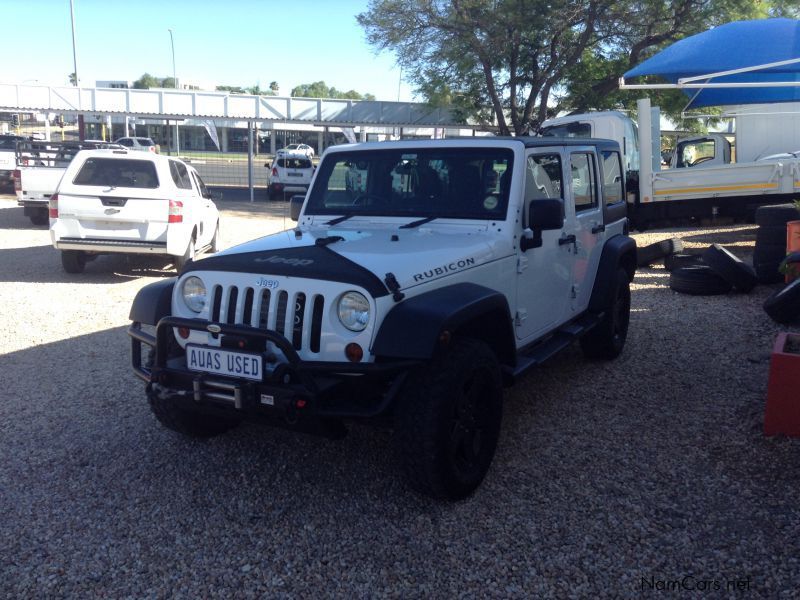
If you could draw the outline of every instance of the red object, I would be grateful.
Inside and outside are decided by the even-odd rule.
[[[20,192],[21,190],[21,173],[19,169],[13,171],[14,188],[15,192]]]
[[[764,419],[764,435],[784,435],[794,437],[800,437],[800,335],[781,331],[776,340],[771,357],[766,405]],[[787,351],[787,344],[793,345],[792,351]]]
[[[793,252],[800,251],[800,220],[795,220],[787,222],[787,242],[786,247],[787,255]],[[785,277],[785,282],[788,283],[797,278],[797,265],[789,265]]]
[[[181,201],[169,200],[169,210],[168,223],[183,223],[183,217],[182,212],[183,208],[183,204]]]
[[[49,218],[58,219],[58,194],[53,194],[50,198],[48,203],[49,213]]]

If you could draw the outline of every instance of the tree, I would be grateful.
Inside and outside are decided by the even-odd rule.
[[[588,71],[594,76],[590,90],[597,99],[616,91],[616,80],[625,70],[624,65],[639,62],[667,43],[726,20],[755,12],[753,0],[371,0],[367,11],[356,17],[366,32],[368,42],[379,51],[391,51],[416,89],[433,103],[441,101],[441,92],[446,91],[451,98],[458,97],[461,108],[468,109],[473,119],[485,123],[488,116],[501,134],[523,134],[537,127],[564,100],[577,98],[568,94]]]
[[[70,85],[77,86],[78,84],[77,77],[75,72],[73,72],[69,74],[69,81]]]
[[[292,97],[322,98],[364,100],[375,100],[375,96],[371,94],[363,94],[353,90],[343,92],[338,90],[334,87],[328,87],[324,81],[318,81],[308,84],[302,84],[292,89],[291,94]]]
[[[176,81],[173,77],[166,77],[160,80],[160,87],[165,88],[177,88]]]
[[[244,94],[247,93],[245,89],[240,86],[217,85],[215,89],[218,91],[226,91],[232,93]]]
[[[269,88],[272,93],[277,95],[279,91],[279,85],[277,81],[273,81],[269,83]]]
[[[153,76],[148,73],[144,73],[140,78],[133,83],[133,89],[143,89],[156,88],[161,86],[161,80]]]

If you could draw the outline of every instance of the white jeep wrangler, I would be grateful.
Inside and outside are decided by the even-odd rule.
[[[490,466],[500,431],[503,386],[577,339],[589,358],[614,358],[623,350],[629,322],[630,286],[636,263],[636,243],[628,235],[620,150],[616,142],[584,139],[486,138],[469,140],[389,142],[338,146],[325,151],[305,200],[292,198],[297,228],[258,239],[188,264],[177,278],[152,283],[140,290],[131,309],[133,369],[146,381],[150,407],[164,426],[194,437],[220,434],[247,418],[330,435],[342,434],[348,420],[371,419],[392,422],[407,477],[417,490],[435,497],[459,500],[477,488]],[[358,164],[361,186],[345,185],[351,165]]]

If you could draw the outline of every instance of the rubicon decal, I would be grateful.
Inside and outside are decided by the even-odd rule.
[[[272,255],[272,256],[257,258],[253,262],[263,263],[284,264],[294,266],[307,266],[314,263],[314,259],[285,258],[280,256]]]
[[[420,273],[414,274],[414,282],[422,282],[429,279],[436,278],[451,272],[455,272],[475,265],[475,258],[467,258],[465,259],[461,259]]]

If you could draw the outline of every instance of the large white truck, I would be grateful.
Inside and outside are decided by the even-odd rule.
[[[735,155],[725,135],[711,134],[679,140],[668,169],[662,169],[660,115],[659,107],[651,107],[648,98],[638,101],[638,125],[623,113],[610,111],[572,115],[546,121],[541,130],[542,135],[604,138],[617,140],[623,149],[627,172],[629,213],[636,228],[645,229],[650,222],[690,217],[696,218],[726,216],[741,219],[750,217],[757,205],[786,202],[800,196],[800,158],[795,154],[800,148],[800,103],[730,107],[728,112],[736,117]]]

